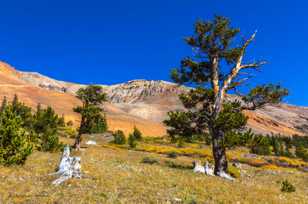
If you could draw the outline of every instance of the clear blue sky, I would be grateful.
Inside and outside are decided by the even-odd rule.
[[[155,0],[151,1],[137,0],[122,1],[92,0],[83,1],[75,0],[53,0],[49,1],[41,0],[31,0],[23,1],[11,0],[1,2],[0,15],[0,59],[5,61],[22,70],[35,71],[62,80],[84,83],[112,84],[133,79],[158,79],[169,80],[170,69],[179,65],[180,59],[191,54],[189,47],[184,44],[183,38],[191,34],[193,30],[193,24],[198,19],[211,19],[214,14],[228,16],[232,21],[234,26],[242,28],[243,36],[247,36],[258,28],[257,39],[249,50],[249,56],[270,61],[252,84],[271,82],[280,83],[290,89],[290,94],[285,101],[292,104],[308,106],[308,68],[307,64],[308,46],[308,2],[304,0],[250,0]]]

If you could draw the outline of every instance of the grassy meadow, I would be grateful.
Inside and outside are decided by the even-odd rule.
[[[211,160],[211,151],[208,147],[204,147],[200,144],[188,144],[181,148],[159,142],[149,141],[137,144],[136,149],[132,150],[125,146],[121,146],[105,143],[100,143],[95,146],[86,146],[79,152],[72,153],[81,156],[82,171],[86,175],[81,179],[72,179],[59,186],[50,185],[56,177],[47,175],[54,172],[61,156],[61,152],[49,153],[35,151],[27,160],[24,166],[0,166],[0,203],[293,203],[308,203],[308,174],[296,168],[286,168],[278,166],[274,163],[265,162],[263,157],[244,160],[243,156],[249,152],[244,149],[237,149],[229,151],[228,156],[232,161],[241,161],[241,175],[234,182],[215,177],[192,173],[191,164],[193,160]],[[281,182],[286,179],[296,187],[296,192],[290,193],[280,192]],[[295,165],[304,165],[302,161],[294,159],[287,159]],[[155,161],[154,164],[143,163],[144,158],[149,158]],[[61,138],[64,143],[73,144],[73,139]],[[177,154],[177,158],[170,158],[169,153]],[[262,165],[253,165],[258,162]]]

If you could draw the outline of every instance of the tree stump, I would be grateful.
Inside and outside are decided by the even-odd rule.
[[[58,170],[55,174],[54,172],[55,175],[59,175],[59,178],[53,181],[52,184],[55,185],[59,185],[65,181],[71,178],[81,178],[81,161],[80,157],[71,157],[70,154],[70,149],[68,145],[66,146],[65,147],[62,156],[59,166]]]

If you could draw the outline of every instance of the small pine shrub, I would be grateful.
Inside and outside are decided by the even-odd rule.
[[[270,155],[271,153],[271,148],[270,141],[269,137],[265,137],[261,135],[257,135],[251,140],[250,144],[250,148],[252,153],[262,155]]]
[[[118,130],[113,133],[114,141],[112,141],[116,144],[122,145],[126,143],[126,139],[123,131],[119,130]]]
[[[227,170],[230,175],[235,178],[240,178],[241,174],[240,169],[239,169],[232,165],[228,165],[228,170]]]
[[[8,104],[4,109],[0,117],[0,164],[10,165],[15,164],[23,164],[28,156],[32,153],[33,145],[30,139],[29,135],[23,127],[23,123],[22,118],[17,115],[13,110],[12,106]]]
[[[58,131],[61,126],[64,125],[63,121],[61,122],[62,119],[58,117],[58,116],[55,112],[51,107],[47,107],[46,109],[41,109],[38,105],[37,111],[33,118],[35,118],[33,128],[36,133],[38,136],[38,144],[39,142],[38,150],[43,151],[50,151],[50,152],[58,150],[61,145],[59,141]]]
[[[269,145],[260,145],[262,144],[251,147],[251,152],[255,154],[262,155],[269,155],[271,154],[271,150]]]
[[[284,180],[281,185],[281,192],[290,192],[288,193],[292,192],[295,192],[296,190],[295,186],[291,184],[288,180]]]
[[[173,152],[168,152],[167,155],[168,158],[173,158],[173,159],[177,158],[177,153],[172,151]]]
[[[69,138],[75,138],[78,133],[77,133],[76,129],[72,128],[74,127],[69,126],[61,128],[61,132],[60,130],[61,136]]]
[[[141,139],[142,141],[142,134],[140,130],[135,127],[134,128],[133,133],[132,133],[136,140],[140,141]]]
[[[128,144],[130,148],[135,148],[137,145],[137,140],[133,134],[130,134],[128,138]]]
[[[303,159],[304,161],[308,161],[308,151],[303,147],[305,146],[297,146],[295,152],[296,156],[299,158]]]
[[[147,164],[151,164],[151,165],[159,163],[159,161],[157,159],[149,157],[144,157],[141,161],[141,163]]]
[[[43,133],[39,135],[40,141],[40,147],[38,149],[41,151],[46,151],[44,152],[50,151],[50,152],[54,151],[59,150],[59,149],[61,145],[59,142],[59,138],[57,134],[57,130],[55,129],[48,129]]]
[[[226,133],[224,143],[225,141],[225,147],[230,148],[232,148],[239,145],[240,144],[240,140],[239,133],[232,131],[230,131]]]
[[[168,167],[178,169],[185,169],[183,170],[188,169],[193,169],[193,166],[192,165],[188,165],[172,161],[168,160],[169,161],[165,161],[165,163]]]
[[[180,138],[179,138],[176,144],[178,146],[176,147],[183,148],[185,145],[184,139]]]

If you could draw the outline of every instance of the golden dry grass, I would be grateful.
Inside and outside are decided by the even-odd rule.
[[[57,187],[50,184],[55,177],[46,175],[54,171],[62,153],[50,153],[34,152],[29,158],[24,166],[18,166],[8,167],[0,166],[0,203],[190,203],[194,201],[200,203],[306,203],[308,198],[308,174],[294,169],[273,169],[270,165],[265,168],[257,168],[246,165],[242,166],[242,176],[234,182],[227,181],[222,179],[194,173],[190,170],[171,168],[166,165],[165,161],[172,161],[181,164],[190,164],[194,158],[186,156],[180,156],[175,159],[168,158],[163,154],[152,153],[122,149],[114,146],[99,145],[89,147],[78,153],[82,159],[82,167],[86,177],[82,179],[72,179]],[[297,188],[295,193],[280,193],[280,182],[287,178]],[[159,164],[150,165],[139,162],[145,157],[150,157],[158,160]],[[71,143],[70,138],[64,141]]]

